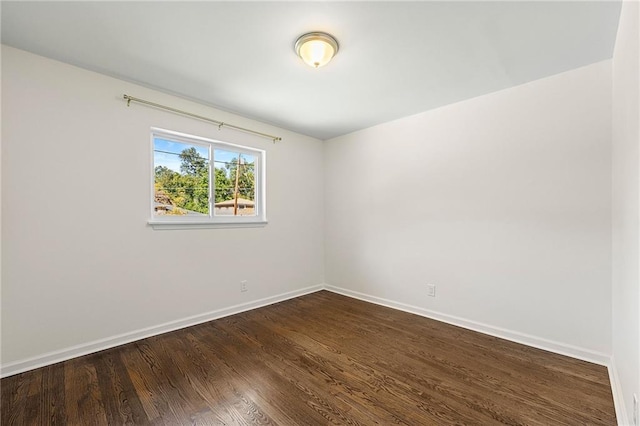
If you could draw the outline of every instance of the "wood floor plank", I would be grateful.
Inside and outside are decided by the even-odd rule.
[[[147,424],[148,420],[138,396],[124,365],[121,360],[119,351],[115,350],[109,350],[96,355],[95,360],[95,366],[99,384],[105,407],[107,419],[110,424],[134,425]]]
[[[29,381],[34,376],[33,372],[28,372],[22,374],[2,379],[1,399],[2,403],[1,412],[1,424],[5,425],[12,424],[24,424],[25,409],[26,401],[26,393]]]
[[[2,379],[0,421],[4,425],[44,424],[77,425],[324,425],[329,424],[368,425],[615,425],[615,414],[607,369],[600,366],[332,293],[323,291],[144,340]]]
[[[108,423],[103,404],[98,382],[96,369],[91,360],[94,356],[75,358],[65,363],[64,368],[65,402],[65,412],[68,424],[78,425],[82,424],[89,425],[104,425]]]
[[[40,369],[33,372],[33,379],[29,381],[26,393],[25,414],[25,424],[36,424],[43,414],[41,410],[42,409],[41,398],[39,394],[39,389],[42,389],[43,384],[42,383],[44,369]]]
[[[191,385],[196,391],[212,408],[212,414],[221,421],[231,423],[236,423],[246,415],[248,423],[273,424],[268,413],[262,413],[261,409],[264,405],[257,405],[254,401],[256,397],[251,390],[250,383],[240,374],[235,371],[222,359],[220,354],[216,351],[209,352],[206,343],[190,332],[175,346],[179,348],[176,355],[184,365],[188,365],[186,359],[193,366],[192,370],[197,373],[192,376]]]
[[[45,367],[42,370],[43,378],[40,391],[41,411],[40,423],[55,426],[67,424],[65,413],[65,399],[64,376],[64,364],[60,363]]]

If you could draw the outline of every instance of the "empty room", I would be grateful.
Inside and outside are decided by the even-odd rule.
[[[5,425],[339,425],[640,425],[640,1],[503,1],[183,2],[1,1],[1,245],[0,424]]]

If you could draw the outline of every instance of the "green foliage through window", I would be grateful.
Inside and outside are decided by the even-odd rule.
[[[247,154],[218,149],[209,150],[208,146],[195,145],[159,138],[154,138],[154,209],[156,215],[209,215],[212,203],[216,211],[216,215],[239,215],[239,207],[250,214],[254,213],[255,187],[256,182],[255,171],[255,157]],[[209,173],[210,167],[210,151],[214,157],[212,170],[214,200],[211,204],[209,198],[210,190]]]

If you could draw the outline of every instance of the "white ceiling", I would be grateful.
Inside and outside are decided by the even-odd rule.
[[[175,94],[325,140],[352,131],[576,68],[612,57],[621,2],[595,2],[287,2],[1,2],[2,42],[8,45]],[[294,55],[293,44],[300,34],[317,30],[332,33],[340,43],[340,52],[329,65],[315,71]]]

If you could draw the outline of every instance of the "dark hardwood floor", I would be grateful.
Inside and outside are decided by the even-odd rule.
[[[3,379],[1,383],[1,425],[212,424],[321,425],[329,424],[480,425],[615,425],[615,417],[612,396],[606,368],[331,293],[321,292],[140,341]]]

